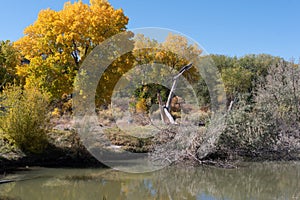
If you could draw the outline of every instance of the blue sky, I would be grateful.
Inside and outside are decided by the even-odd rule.
[[[116,8],[122,8],[129,19],[128,29],[144,27],[159,27],[172,29],[180,32],[194,39],[210,53],[217,54],[222,54],[232,56],[242,56],[246,54],[252,53],[256,54],[263,53],[279,56],[289,59],[293,57],[297,60],[300,56],[300,1],[296,0],[187,0],[183,1],[175,0],[110,0],[110,3]],[[0,40],[4,40],[8,39],[14,41],[21,37],[24,28],[36,20],[38,12],[42,9],[51,8],[57,10],[63,9],[63,4],[68,0],[6,0],[1,2],[1,8],[0,16],[1,22]],[[89,0],[82,0],[88,4]]]

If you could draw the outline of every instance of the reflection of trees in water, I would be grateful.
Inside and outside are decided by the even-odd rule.
[[[237,169],[224,169],[204,167],[195,168],[191,167],[169,167],[162,170],[151,173],[143,174],[131,174],[110,170],[92,170],[89,172],[82,170],[66,171],[58,176],[54,174],[55,178],[43,178],[9,184],[0,185],[0,196],[8,196],[20,197],[23,199],[57,199],[57,198],[66,200],[71,199],[118,199],[131,200],[140,199],[144,200],[149,199],[197,199],[198,196],[210,196],[219,199],[290,199],[295,199],[300,198],[300,165],[292,163],[258,163],[246,165],[248,167],[241,167]]]
[[[1,200],[4,199],[10,199],[8,198],[7,198],[7,194],[12,191],[12,190],[15,186],[16,183],[12,182],[8,184],[6,184],[0,185],[0,198]]]
[[[233,200],[238,199],[291,199],[296,197],[300,198],[300,184],[299,180],[300,176],[300,166],[295,164],[256,164],[249,167],[234,169],[221,169],[199,168],[183,168],[175,169],[171,168],[166,171],[157,172],[157,179],[160,180],[160,184],[155,187],[159,188],[163,188],[167,185],[174,199],[181,199],[180,194],[189,194],[194,197],[200,194],[204,193],[214,197],[223,199],[224,198]]]

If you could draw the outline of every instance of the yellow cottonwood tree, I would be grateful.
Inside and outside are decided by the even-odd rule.
[[[167,37],[165,41],[161,44],[161,51],[156,55],[156,59],[160,62],[174,69],[178,70],[182,69],[180,68],[190,62],[196,63],[199,57],[202,53],[202,49],[201,49],[196,45],[198,44],[189,44],[188,40],[184,37],[183,36],[170,33]],[[196,81],[199,79],[197,69],[193,66],[188,72],[183,75],[187,78],[187,80],[191,82]]]
[[[31,25],[27,27],[24,31],[25,36],[13,44],[27,60],[31,61],[29,65],[22,65],[17,68],[18,73],[25,81],[27,85],[34,85],[39,87],[45,91],[50,93],[53,98],[59,98],[62,94],[71,92],[73,88],[73,82],[77,71],[81,63],[94,47],[106,39],[120,32],[125,31],[128,23],[128,17],[125,16],[122,9],[115,10],[108,1],[102,0],[91,0],[89,5],[80,1],[72,3],[67,1],[62,10],[56,11],[49,9],[40,11],[37,20]]]
[[[160,84],[169,78],[170,78],[170,74],[175,73],[176,69],[179,73],[179,70],[190,62],[197,63],[202,52],[202,50],[195,44],[190,44],[186,38],[180,35],[169,33],[165,40],[161,43],[144,35],[140,34],[135,35],[134,42],[135,40],[135,47],[133,53],[137,65],[141,65],[133,76],[145,77],[144,73],[148,72],[145,79],[155,81],[155,83],[150,85],[144,85],[138,90],[134,92],[137,101],[136,105],[137,111],[147,107],[145,102],[158,103],[156,98],[157,91],[160,91],[163,99],[166,99],[169,91]],[[182,75],[190,82],[190,84],[197,82],[200,78],[196,65]],[[146,102],[145,98],[150,100]]]
[[[16,71],[15,69],[17,65],[20,61],[20,57],[18,53],[13,47],[11,42],[9,41],[0,41],[0,91],[2,91],[3,87],[7,84],[12,84],[15,80],[16,82],[18,78],[16,75]]]

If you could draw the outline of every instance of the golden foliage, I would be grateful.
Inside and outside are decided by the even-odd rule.
[[[31,25],[27,27],[24,31],[25,36],[13,44],[26,59],[30,60],[30,66],[18,66],[18,74],[26,78],[26,85],[35,85],[51,93],[53,97],[60,97],[64,93],[70,93],[76,72],[78,70],[81,63],[94,47],[108,38],[122,31],[125,31],[128,20],[121,9],[117,10],[112,7],[107,1],[101,0],[91,0],[90,5],[84,3],[80,1],[72,3],[67,1],[62,10],[56,11],[49,9],[40,11],[37,20]],[[49,84],[45,82],[56,82]]]
[[[136,104],[136,112],[139,113],[143,113],[147,112],[148,108],[147,110],[147,104],[146,99],[142,98],[140,99],[139,100]]]

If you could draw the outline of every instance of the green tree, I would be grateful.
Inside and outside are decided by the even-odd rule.
[[[240,94],[245,93],[250,93],[249,100],[253,98],[253,93],[255,93],[257,87],[258,81],[261,82],[267,76],[270,66],[277,64],[284,59],[265,54],[259,54],[257,55],[251,54],[239,58],[235,57],[231,57],[223,55],[211,55],[212,60],[214,61],[214,65],[218,68],[221,73],[225,88],[228,101],[232,100]]]
[[[226,68],[221,71],[222,80],[223,80],[227,97],[229,100],[233,100],[237,95],[237,94],[246,93],[251,89],[252,81],[252,72],[244,68],[238,67],[233,67],[231,68]]]
[[[283,60],[282,58],[273,56],[266,54],[257,54],[259,55],[252,54],[248,54],[250,55],[246,55],[238,59],[238,66],[247,69],[251,71],[253,75],[253,78],[252,78],[256,83],[260,78],[258,77],[265,77],[268,75],[268,71],[271,66],[274,65],[278,64],[279,62]]]

